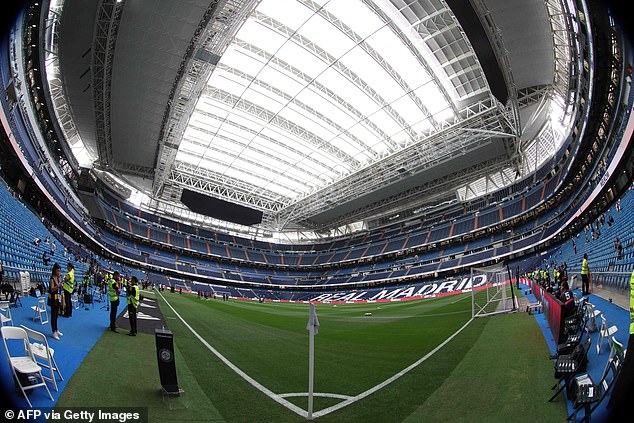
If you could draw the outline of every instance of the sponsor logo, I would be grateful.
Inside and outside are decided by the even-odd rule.
[[[319,302],[326,302],[385,301],[401,300],[402,299],[427,297],[464,292],[484,285],[488,282],[486,275],[477,275],[472,278],[470,277],[410,285],[405,287],[387,288],[380,290],[324,293],[310,299],[310,301]]]

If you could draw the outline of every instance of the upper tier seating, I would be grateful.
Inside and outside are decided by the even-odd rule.
[[[75,267],[76,280],[88,270],[88,265],[80,261],[75,261],[74,255],[69,253],[65,257],[63,245],[32,211],[28,209],[25,205],[16,199],[2,182],[0,186],[0,259],[2,261],[6,280],[18,280],[20,271],[29,271],[33,282],[47,282],[50,275],[52,264],[58,261],[63,267],[68,259],[73,263]],[[44,266],[42,256],[46,250],[50,258],[49,266]],[[47,236],[51,242],[56,244],[55,254],[51,255],[51,245],[44,243]],[[33,241],[37,238],[42,240],[36,247]]]
[[[592,228],[588,228],[574,239],[576,246],[576,254],[571,240],[562,245],[553,255],[560,262],[567,262],[570,269],[576,273],[580,272],[583,254],[587,252],[590,269],[594,274],[593,280],[598,283],[621,289],[629,289],[629,278],[634,266],[634,219],[632,214],[634,210],[634,190],[630,189],[620,200],[620,212],[616,210],[616,206],[611,207],[604,215],[604,222],[602,226],[598,219],[593,224],[594,230],[599,230],[600,234],[598,238],[592,239]],[[620,258],[614,245],[615,238],[619,238],[623,249]],[[607,222],[610,216],[615,220],[611,226]],[[615,273],[605,275],[604,272]]]

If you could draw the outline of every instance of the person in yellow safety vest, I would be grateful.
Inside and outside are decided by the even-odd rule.
[[[589,268],[587,256],[587,253],[584,253],[581,270],[582,284],[582,296],[590,295],[589,294]]]
[[[559,285],[560,283],[559,277],[559,273],[556,267],[553,270],[553,276],[556,284]]]
[[[128,310],[129,319],[130,323],[130,332],[127,334],[130,336],[137,336],[137,310],[139,305],[140,297],[139,287],[137,286],[138,280],[135,276],[132,276],[129,281],[129,284],[126,290],[126,298]]]
[[[114,278],[111,278],[108,274],[106,277],[106,281],[108,289],[108,293],[110,304],[110,330],[113,332],[118,333],[116,326],[116,319],[118,310],[119,302],[120,304],[119,297],[121,287],[119,282],[120,276],[118,272],[114,272]]]
[[[64,297],[64,310],[63,317],[72,317],[72,309],[71,296],[73,292],[75,283],[74,272],[74,267],[72,263],[68,262],[67,267],[68,272],[64,277],[63,285]]]

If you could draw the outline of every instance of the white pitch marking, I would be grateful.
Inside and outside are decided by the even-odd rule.
[[[160,320],[159,318],[152,316],[149,315],[142,312],[138,312],[137,315],[137,319],[140,320]],[[122,317],[126,319],[130,318],[129,317],[129,314],[127,310]]]
[[[340,409],[368,396],[398,379],[425,361],[439,350],[456,336],[472,322],[474,319],[473,317],[468,321],[459,329],[442,343],[434,349],[421,358],[393,376],[387,379],[381,383],[355,396],[335,405],[314,413],[312,417],[318,418]]]
[[[455,304],[456,303],[465,300],[463,299],[471,298],[470,296],[466,296],[465,294],[465,296],[459,299],[452,301],[451,304]]]
[[[395,381],[421,364],[428,359],[448,343],[468,326],[474,320],[473,316],[471,319],[439,345],[431,351],[418,360],[396,374],[377,385],[353,397],[348,397],[343,401],[335,405],[313,413],[313,418],[321,417],[331,413],[354,403],[378,391],[389,384]],[[159,294],[175,314],[192,333],[216,356],[239,375],[253,386],[274,400],[302,417],[308,417],[308,412],[284,399],[283,395],[288,397],[290,394],[276,394],[271,391],[252,378],[232,363],[213,347],[204,339],[186,322],[163,296],[160,292]]]
[[[159,294],[175,314],[187,328],[191,331],[194,336],[200,340],[202,344],[206,346],[214,355],[250,384],[275,401],[280,404],[299,415],[306,418],[309,414],[304,410],[271,391],[255,380],[235,365],[214,348],[191,327],[180,315],[163,296],[160,292]]]
[[[333,398],[345,400],[352,398],[352,397],[348,395],[329,393],[314,393],[312,394],[316,397],[320,397]],[[301,393],[289,393],[279,394],[279,396],[283,398],[292,397],[307,397],[309,393],[303,392]]]

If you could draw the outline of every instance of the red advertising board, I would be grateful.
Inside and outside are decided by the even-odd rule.
[[[538,301],[542,303],[543,312],[548,322],[555,341],[560,344],[560,335],[562,331],[563,320],[562,319],[563,314],[562,311],[563,304],[561,302],[535,282],[531,281],[530,284],[532,290]]]

